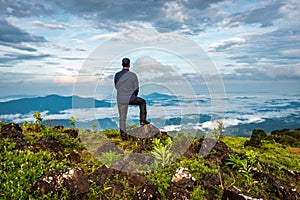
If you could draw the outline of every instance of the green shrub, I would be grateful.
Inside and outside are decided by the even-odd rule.
[[[114,162],[118,160],[122,155],[123,154],[116,154],[118,153],[111,151],[113,150],[111,150],[107,152],[103,152],[100,157],[100,161],[105,165],[107,166],[105,167],[111,167]]]
[[[252,134],[250,140],[245,142],[245,146],[247,146],[260,147],[262,143],[262,140],[266,138],[267,138],[267,134],[263,131],[265,130],[259,129],[254,129],[252,132]]]
[[[15,150],[15,143],[11,143],[8,139],[4,139],[0,141],[0,153],[1,157],[0,168],[0,178],[1,186],[0,199],[28,199],[34,192],[33,186],[36,180],[40,177],[45,173],[51,170],[56,169],[66,168],[67,160],[58,161],[52,158],[51,154],[48,152],[40,151],[36,153],[29,151],[23,151]]]

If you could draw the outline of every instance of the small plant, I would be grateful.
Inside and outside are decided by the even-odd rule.
[[[155,166],[157,167],[161,166],[163,167],[168,164],[171,160],[172,153],[171,153],[170,149],[172,142],[170,138],[169,137],[166,141],[166,145],[163,144],[160,139],[156,138],[153,141],[152,146],[153,144],[153,149],[151,152],[155,159]]]
[[[41,116],[40,112],[39,111],[35,111],[33,115],[35,119],[35,123],[38,125],[41,124],[41,123],[43,119]]]
[[[26,121],[25,120],[22,124],[22,130],[25,131],[27,130],[28,126],[28,122]]]
[[[72,116],[71,115],[70,121],[71,127],[74,128],[75,126],[75,118]]]
[[[224,125],[222,121],[218,120],[217,123],[217,128],[215,128],[212,130],[212,134],[214,138],[216,138],[223,137],[224,135]]]
[[[97,133],[98,129],[97,124],[95,123],[93,123],[92,127],[94,132]]]
[[[254,169],[256,161],[256,154],[255,152],[251,150],[252,151],[248,151],[244,154],[246,155],[246,159],[241,159],[241,157],[235,155],[231,155],[226,163],[226,165],[231,167],[232,169],[237,170],[237,172],[245,178],[246,178],[247,182],[248,187],[249,186],[253,185],[253,179],[251,173],[252,170]],[[258,163],[256,167],[261,168],[261,167]]]
[[[113,150],[111,150],[107,152],[103,152],[100,157],[100,161],[107,167],[111,167],[113,163],[119,159],[122,155],[123,154],[116,154],[118,153],[111,151]]]

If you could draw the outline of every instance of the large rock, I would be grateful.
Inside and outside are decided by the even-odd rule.
[[[124,153],[125,152],[116,145],[115,144],[108,141],[98,148],[94,154],[95,157],[102,157],[100,156],[104,153],[113,152],[116,154],[121,154],[123,155]]]
[[[234,186],[229,186],[231,187],[226,188],[223,194],[222,199],[223,200],[263,200],[263,198],[254,197],[248,194],[247,193],[242,191],[238,188]]]
[[[224,163],[226,160],[230,155],[231,151],[229,147],[223,142],[219,140],[215,142],[214,146],[209,154],[204,157],[210,159],[211,159],[221,163]],[[204,140],[207,141],[209,140]],[[202,144],[203,145],[204,141]]]
[[[132,129],[128,131],[128,135],[129,135],[134,138],[137,139],[151,138],[152,137],[156,135],[160,132],[160,130],[151,124],[147,124],[149,125],[144,125],[134,129]]]
[[[76,195],[83,194],[89,192],[89,186],[88,181],[85,175],[83,170],[79,168],[66,168],[68,169],[64,169],[52,171],[44,175],[40,178],[38,180],[36,184],[36,186],[40,191],[42,195],[52,192],[59,195],[61,194],[64,188],[68,190],[72,195]]]
[[[127,159],[126,156],[122,156],[114,162],[111,166],[111,168],[115,169],[119,171],[133,173],[137,173],[137,169],[131,164],[130,163]]]
[[[128,135],[130,139],[138,143],[139,147],[138,149],[131,149],[136,153],[143,153],[143,151],[151,151],[153,147],[152,143],[155,138],[161,139],[164,140],[170,137],[166,132],[162,132],[157,128],[151,124],[147,124],[134,129],[128,130]],[[127,149],[129,148],[131,147],[127,147]]]

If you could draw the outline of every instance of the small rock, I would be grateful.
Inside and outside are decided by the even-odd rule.
[[[40,191],[42,195],[52,192],[59,195],[61,194],[63,189],[66,188],[70,193],[74,195],[83,194],[89,192],[89,185],[86,177],[83,170],[79,168],[69,168],[65,169],[57,170],[49,172],[37,180],[36,186]]]
[[[134,173],[126,173],[122,172],[121,174],[128,179],[128,183],[131,187],[135,187],[138,188],[142,187],[146,185],[148,181],[147,178],[141,175]]]
[[[113,182],[115,183],[109,184],[105,187],[110,189],[107,190],[107,192],[111,199],[117,195],[121,195],[122,197],[123,193],[124,189],[125,191],[125,187],[123,186],[124,185],[118,182]]]
[[[201,180],[201,182],[204,188],[211,189],[215,188],[213,187],[215,186],[220,184],[220,182],[221,184],[220,179],[218,174],[210,174],[206,173],[208,174],[204,174]]]
[[[80,161],[80,154],[77,152],[79,151],[73,150],[71,152],[65,155],[69,161],[75,163],[79,163]]]
[[[103,153],[112,151],[113,152],[117,154],[124,154],[124,151],[117,146],[113,143],[109,142],[106,142],[106,143],[99,147],[94,154],[95,157],[101,156],[102,154]]]
[[[160,194],[157,186],[152,183],[152,182],[148,180],[144,186],[138,189],[134,195],[133,200],[161,200],[162,198],[161,194]]]
[[[173,185],[177,187],[185,189],[188,188],[192,188],[194,186],[195,178],[190,174],[188,169],[183,167],[180,167],[180,168],[176,170],[176,172],[173,176],[171,181],[171,185]]]
[[[166,191],[166,195],[168,200],[186,200],[190,199],[190,196],[188,192],[187,191],[180,188],[174,187],[170,188],[170,189]]]
[[[22,129],[19,125],[14,123],[9,123],[11,124],[6,124],[2,125],[1,129],[1,133],[0,138],[24,138],[24,135],[22,133]]]
[[[224,163],[229,156],[231,152],[230,148],[223,142],[218,140],[215,144],[211,151],[211,153],[204,157],[206,158],[218,161],[219,162]]]
[[[111,168],[107,168],[104,164],[102,167],[96,169],[93,173],[89,175],[88,179],[94,181],[98,186],[102,187],[104,184],[106,180],[112,178],[116,173],[117,175],[117,171]]]
[[[186,189],[191,190],[193,187],[195,183],[195,178],[190,174],[188,169],[183,167],[181,167],[177,169],[171,180],[170,188],[166,191],[167,198],[173,200],[186,200],[190,198],[189,194],[186,190]]]
[[[75,128],[71,128],[71,129],[64,130],[63,133],[65,133],[71,138],[77,138],[79,133],[79,130]]]
[[[248,194],[242,191],[238,188],[234,186],[232,186],[227,188],[226,188],[223,194],[222,199],[223,200],[263,200],[263,198],[255,197],[251,196]]]
[[[56,153],[61,152],[65,151],[64,150],[64,148],[56,138],[52,137],[51,137],[47,139],[42,139],[37,142],[36,145],[37,146],[42,150]]]
[[[282,180],[278,179],[274,174],[271,174],[263,172],[257,172],[253,174],[253,176],[254,178],[259,181],[263,181],[265,178],[268,182],[268,183],[272,185],[273,191],[279,199],[293,199],[297,200],[300,199],[300,194],[296,189],[296,188],[290,185],[289,182]]]
[[[34,152],[38,152],[38,148],[37,150],[34,146],[32,146],[30,142],[25,140],[21,138],[11,138],[10,141],[16,143],[15,149],[23,151],[26,150]]]
[[[131,164],[129,162],[126,158],[127,157],[123,156],[121,157],[112,164],[111,167],[112,168],[119,171],[133,173],[137,173],[137,169]]]
[[[64,129],[64,126],[60,125],[57,125],[52,128],[55,130],[60,130]]]

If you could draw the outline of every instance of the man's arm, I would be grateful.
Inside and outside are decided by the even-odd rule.
[[[135,90],[133,94],[136,96],[138,96],[139,90],[139,84],[137,76],[135,74],[134,85]]]

